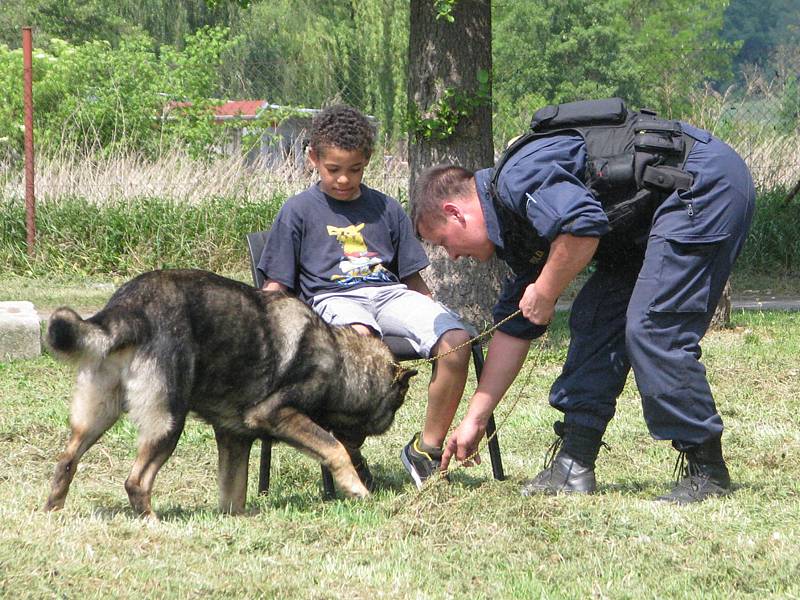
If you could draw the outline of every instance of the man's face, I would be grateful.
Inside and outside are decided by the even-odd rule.
[[[457,260],[462,257],[471,257],[483,262],[488,261],[494,253],[495,249],[494,244],[489,240],[482,212],[476,201],[471,210],[462,207],[458,202],[445,202],[443,206],[445,214],[445,220],[430,224],[420,221],[417,228],[420,236],[430,244],[444,248],[452,260]]]
[[[309,157],[317,169],[320,177],[320,187],[324,193],[340,201],[347,201],[354,200],[360,196],[360,185],[365,168],[370,160],[359,150],[347,150],[333,146],[321,148],[318,153],[311,149]]]

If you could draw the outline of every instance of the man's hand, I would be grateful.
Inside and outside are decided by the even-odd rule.
[[[485,425],[467,416],[465,417],[446,443],[444,449],[441,462],[441,471],[447,471],[453,455],[458,462],[464,462],[464,466],[472,466],[472,463],[477,464],[481,464],[481,459],[479,454],[477,454],[478,444],[485,434]]]
[[[552,319],[555,312],[555,308],[556,298],[547,297],[540,293],[535,282],[527,286],[519,304],[521,310],[524,317],[533,323],[539,325],[548,325]]]
[[[591,260],[599,243],[599,238],[591,237],[580,237],[565,233],[559,235],[552,241],[548,258],[535,282],[527,287],[519,304],[522,314],[530,321],[538,325],[547,325],[553,317],[556,301],[567,286]]]

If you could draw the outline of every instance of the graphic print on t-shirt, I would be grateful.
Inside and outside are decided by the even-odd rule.
[[[328,235],[335,237],[342,247],[343,255],[339,264],[342,275],[333,275],[331,279],[344,287],[365,282],[391,282],[392,280],[387,271],[382,264],[382,260],[378,254],[369,250],[360,232],[365,227],[364,222],[357,225],[350,225],[345,227],[327,226]]]

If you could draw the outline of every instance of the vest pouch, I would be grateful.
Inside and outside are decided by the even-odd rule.
[[[681,133],[673,134],[673,132],[659,131],[648,131],[637,132],[634,138],[634,145],[637,151],[656,153],[683,154],[684,149],[684,141]]]
[[[587,162],[587,183],[589,187],[598,191],[603,191],[623,189],[630,187],[635,183],[634,172],[634,153],[625,153],[613,156],[596,158]]]
[[[667,192],[689,190],[693,182],[693,177],[691,173],[678,168],[665,165],[657,166],[646,166],[643,175],[642,180],[645,186],[661,190]]]
[[[536,111],[531,122],[531,129],[535,131],[577,127],[585,125],[607,124],[612,125],[625,123],[628,112],[622,99],[617,98],[610,99],[578,101],[563,104],[546,106]]]

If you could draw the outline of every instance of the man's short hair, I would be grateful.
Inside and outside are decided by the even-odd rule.
[[[474,190],[474,172],[459,166],[444,164],[431,167],[423,171],[416,181],[411,196],[411,219],[416,231],[421,221],[429,225],[435,225],[444,221],[445,217],[442,207],[445,200],[465,196]]]
[[[374,144],[374,132],[373,128],[365,116],[356,109],[346,105],[339,104],[326,108],[316,115],[312,122],[309,142],[309,146],[319,154],[327,147],[334,147],[349,151],[360,150],[367,159],[371,156]]]

